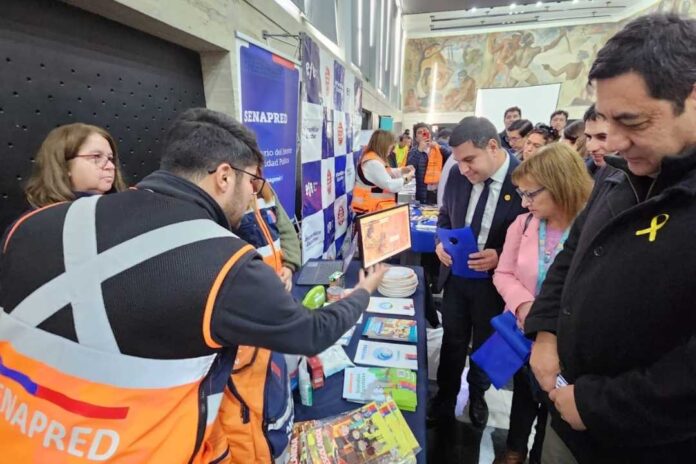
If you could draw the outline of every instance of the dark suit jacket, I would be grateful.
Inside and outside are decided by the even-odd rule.
[[[511,174],[520,163],[516,158],[506,153],[510,160],[510,164],[504,180],[485,247],[495,249],[500,256],[508,228],[518,215],[527,211],[521,205],[521,200],[511,181]],[[456,169],[451,169],[438,219],[438,228],[456,229],[465,227],[466,216],[473,184]],[[443,289],[450,274],[450,268],[441,264],[438,282],[438,288]]]

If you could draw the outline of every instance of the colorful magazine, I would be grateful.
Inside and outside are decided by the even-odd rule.
[[[343,398],[351,402],[366,403],[372,401],[384,402],[390,396],[400,409],[413,412],[417,406],[417,376],[415,372],[408,369],[388,368],[375,368],[354,367],[346,368],[344,377]]]
[[[387,318],[383,317],[369,317],[364,327],[362,335],[372,339],[407,342],[412,343],[417,343],[417,324],[416,320]]]
[[[289,463],[294,464],[386,464],[415,462],[415,455],[420,451],[420,447],[395,403],[389,397],[386,402],[378,403],[372,402],[358,409],[327,419],[296,423],[291,437]]]

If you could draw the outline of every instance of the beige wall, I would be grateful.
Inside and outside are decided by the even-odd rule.
[[[298,58],[297,40],[290,38],[263,40],[262,34],[264,30],[274,34],[306,32],[318,39],[314,31],[291,16],[273,0],[63,0],[67,3],[84,9],[169,41],[200,52],[207,107],[236,116],[239,105],[239,97],[237,93],[237,75],[236,32],[242,33],[289,57]],[[363,89],[363,107],[377,114],[393,115],[396,121],[401,121],[401,111],[391,105],[366,82]],[[337,56],[344,65],[358,75],[356,68],[346,64],[343,56]],[[336,47],[336,52],[346,54]]]

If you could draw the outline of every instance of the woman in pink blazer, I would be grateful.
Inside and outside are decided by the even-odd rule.
[[[579,155],[567,145],[554,143],[541,149],[535,156],[524,161],[512,174],[512,179],[522,200],[522,205],[530,211],[521,215],[509,227],[501,256],[492,280],[506,304],[506,309],[515,313],[519,326],[523,328],[525,320],[549,268],[555,257],[562,248],[573,220],[586,203],[592,187],[592,181]],[[533,397],[527,368],[523,367],[515,374],[512,406],[506,452],[495,460],[493,464],[523,464],[527,456],[527,444],[533,421],[537,418],[536,436],[529,458],[529,464],[541,463],[541,454],[547,413],[545,407]]]

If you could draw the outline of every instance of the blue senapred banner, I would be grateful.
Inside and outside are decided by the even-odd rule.
[[[253,44],[240,46],[240,66],[241,112],[243,124],[256,133],[259,146],[265,158],[263,175],[273,187],[281,203],[291,218],[295,213],[295,198],[298,114],[299,94],[299,72],[294,63]]]

